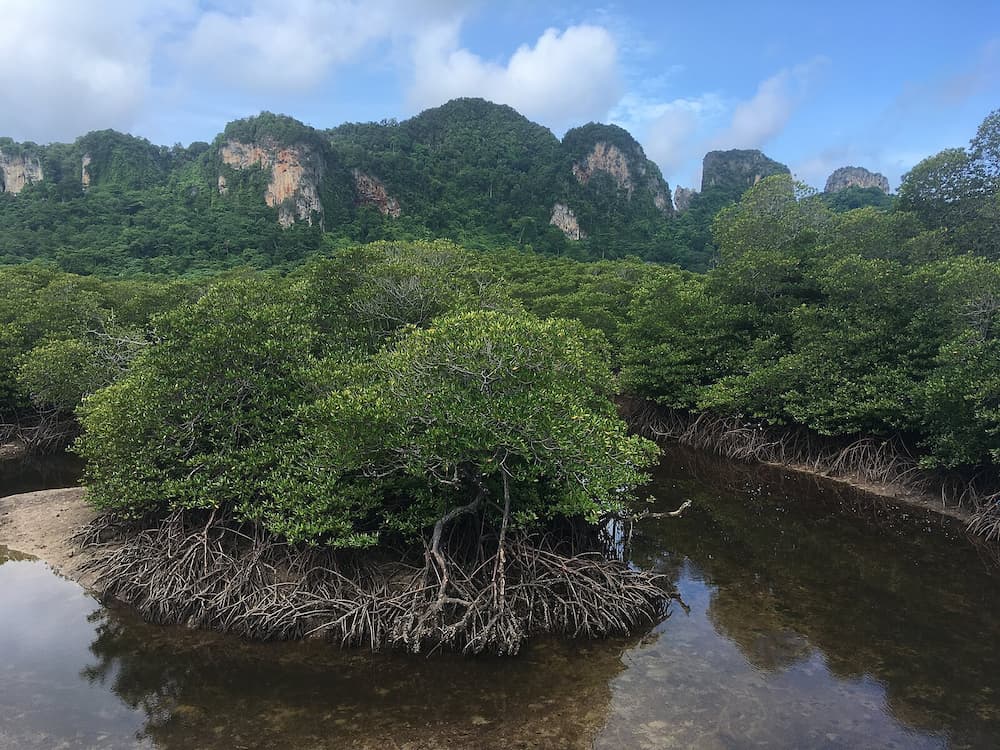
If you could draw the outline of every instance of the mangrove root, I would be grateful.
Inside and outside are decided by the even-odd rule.
[[[457,512],[439,522],[421,560],[378,560],[373,555],[291,546],[252,526],[213,515],[207,519],[180,511],[145,529],[101,516],[78,535],[78,543],[96,550],[86,568],[95,572],[102,594],[134,606],[149,621],[228,631],[252,639],[325,637],[345,646],[391,647],[416,652],[445,646],[467,652],[516,653],[529,635],[546,633],[591,637],[624,634],[665,616],[673,595],[664,576],[633,569],[621,560],[608,559],[603,552],[580,552],[545,536],[530,536],[510,532],[469,540],[470,519]],[[475,507],[467,506],[462,513],[475,516]]]

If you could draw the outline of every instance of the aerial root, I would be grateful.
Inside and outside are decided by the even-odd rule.
[[[324,637],[345,646],[390,647],[416,652],[446,647],[466,652],[516,653],[530,634],[563,634],[580,638],[625,634],[665,616],[673,595],[664,576],[636,570],[599,552],[568,552],[549,538],[508,533],[503,537],[485,537],[473,546],[458,532],[443,536],[444,522],[438,524],[435,537],[426,542],[422,563],[378,560],[372,555],[291,546],[251,526],[218,517],[194,519],[193,514],[178,512],[147,528],[118,523],[102,516],[80,533],[77,541],[97,551],[86,567],[94,572],[103,595],[133,605],[148,621],[227,631],[255,640]]]

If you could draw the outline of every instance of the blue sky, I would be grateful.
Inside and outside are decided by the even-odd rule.
[[[40,142],[71,139],[92,129],[112,127],[167,144],[212,139],[227,121],[265,109],[287,113],[317,127],[394,117],[400,120],[455,96],[479,96],[510,104],[560,135],[569,127],[591,121],[614,122],[631,130],[673,185],[697,186],[702,155],[712,148],[759,148],[788,165],[800,179],[819,188],[834,168],[852,163],[885,173],[895,190],[901,174],[922,158],[949,146],[965,146],[985,114],[1000,107],[1000,1],[882,2],[546,3],[451,0],[0,0],[0,134]]]

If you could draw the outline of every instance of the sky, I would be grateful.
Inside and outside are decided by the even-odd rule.
[[[509,105],[561,136],[570,127],[593,121],[620,124],[636,137],[672,185],[699,186],[702,155],[715,148],[757,148],[789,166],[798,179],[821,189],[829,173],[841,165],[863,166],[886,175],[895,190],[902,174],[923,158],[948,147],[965,146],[986,114],[1000,107],[1000,0],[785,2],[550,2],[455,0],[0,0],[0,135],[42,143],[71,140],[93,129],[116,128],[166,145],[212,140],[228,121],[264,110],[288,114],[321,129],[349,121],[404,119],[457,96],[478,96]]]

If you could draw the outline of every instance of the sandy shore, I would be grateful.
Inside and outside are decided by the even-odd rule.
[[[13,549],[43,559],[59,573],[86,586],[93,583],[81,575],[78,567],[90,557],[70,542],[70,538],[78,529],[96,516],[95,511],[84,501],[85,489],[78,487],[44,490],[0,498],[0,543]]]

